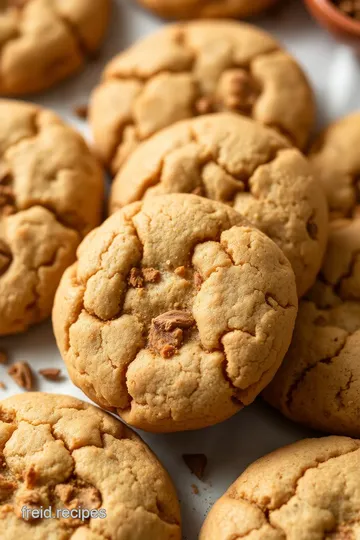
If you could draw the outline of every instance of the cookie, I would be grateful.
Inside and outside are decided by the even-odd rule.
[[[321,135],[312,148],[310,158],[316,174],[321,181],[326,191],[331,215],[333,219],[341,217],[350,218],[359,211],[360,203],[360,155],[358,149],[360,145],[360,112],[348,116],[329,126]]]
[[[0,95],[21,95],[45,90],[78,71],[98,48],[103,38],[109,20],[110,0],[6,0],[0,8],[0,42],[1,56],[0,79]]]
[[[353,220],[337,220],[332,223],[328,249],[319,278],[307,299],[300,303],[299,313],[291,347],[279,372],[264,394],[267,400],[291,419],[322,431],[360,437],[360,422],[358,405],[360,397],[360,369],[358,359],[360,340],[360,218]]]
[[[254,0],[250,3],[249,0],[213,0],[209,1],[199,0],[138,0],[142,5],[164,18],[185,19],[203,17],[240,17],[244,18],[258,14],[275,4],[277,0]]]
[[[116,173],[130,153],[139,143],[160,130],[180,120],[207,113],[229,111],[249,116],[261,123],[273,127],[284,134],[297,146],[305,147],[314,117],[314,106],[312,92],[301,69],[270,35],[250,25],[228,21],[201,21],[167,26],[156,33],[140,41],[113,59],[106,68],[101,83],[92,94],[89,117],[97,149],[106,164]]]
[[[100,222],[103,203],[103,174],[101,168],[81,137],[51,112],[29,104],[4,100],[0,100],[0,116],[1,120],[0,137],[0,335],[20,332],[50,315],[55,292],[63,272],[75,259],[76,249],[84,236]]]
[[[240,538],[246,540],[327,540],[354,539],[359,537],[359,504],[358,499],[360,476],[360,441],[342,437],[327,437],[316,439],[307,439],[277,450],[250,465],[211,509],[200,533],[199,540],[227,540]]]
[[[246,223],[242,216],[227,206],[193,195],[176,194],[163,196],[128,206],[113,215],[99,228],[88,235],[78,250],[78,262],[65,272],[55,298],[53,321],[55,336],[73,382],[102,407],[118,413],[129,424],[153,432],[166,432],[201,428],[224,420],[252,402],[256,396],[270,381],[278,368],[289,345],[297,310],[297,299],[294,275],[289,263],[279,248],[261,232]]]
[[[241,116],[224,113],[182,121],[160,132],[138,147],[127,161],[116,177],[112,187],[110,208],[112,212],[131,202],[156,195],[173,192],[195,193],[230,205],[263,231],[278,244],[292,264],[296,277],[299,296],[303,295],[312,285],[320,268],[326,245],[328,225],[326,202],[324,192],[313,177],[306,159],[283,138],[275,132]]]
[[[95,407],[69,396],[40,393],[28,393],[15,396],[0,402],[0,438],[2,461],[2,469],[0,477],[0,535],[3,540],[22,538],[38,540],[58,539],[89,540],[136,538],[150,540],[181,540],[179,506],[175,490],[167,473],[148,447],[135,433],[113,417]]]

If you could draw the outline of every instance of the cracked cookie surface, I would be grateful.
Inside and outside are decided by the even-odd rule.
[[[321,272],[317,281],[307,298],[300,303],[298,317],[291,346],[279,371],[264,393],[265,399],[291,419],[326,432],[360,437],[359,401],[360,397],[360,369],[358,360],[360,341],[360,218],[352,220],[337,220],[332,222],[329,244]]]
[[[180,120],[206,113],[229,111],[249,116],[263,124],[272,126],[282,132],[298,147],[305,146],[314,119],[314,105],[311,89],[301,69],[270,35],[250,25],[227,21],[221,22],[202,21],[168,26],[139,42],[113,59],[106,68],[101,82],[92,95],[89,113],[89,118],[97,148],[104,161],[115,173],[138,144],[160,130]]]
[[[184,19],[202,17],[249,17],[258,14],[276,3],[276,0],[254,0],[250,3],[249,0],[181,0],[177,1],[171,0],[138,0],[142,5],[163,17],[178,19]]]
[[[313,146],[309,156],[317,176],[324,186],[327,196],[332,219],[341,218],[350,218],[360,212],[360,154],[358,150],[360,146],[360,111],[346,117],[330,125],[320,136]]]
[[[97,408],[72,397],[53,394],[29,393],[15,396],[0,402],[0,448],[2,463],[0,478],[0,535],[3,540],[12,540],[16,538],[30,538],[34,540],[117,540],[134,537],[139,540],[181,540],[180,515],[177,497],[169,476],[144,442],[133,432],[118,420]],[[106,510],[106,518],[92,517],[83,520],[73,517],[56,517],[57,510],[73,510],[79,507],[83,510]],[[23,519],[22,506],[35,510],[51,507],[53,519]]]
[[[200,428],[225,420],[253,400],[272,378],[279,366],[290,342],[297,310],[297,298],[294,274],[289,263],[279,248],[262,233],[246,222],[242,216],[227,206],[193,195],[176,194],[157,197],[130,205],[115,213],[100,227],[88,235],[79,248],[77,262],[65,272],[56,295],[53,314],[53,325],[58,345],[72,379],[89,397],[104,408],[115,411],[130,424],[149,431],[175,431]],[[138,279],[143,275],[156,275],[155,282]]]
[[[199,540],[228,540],[232,539],[257,540],[327,540],[354,539],[359,537],[360,527],[359,497],[360,465],[360,441],[344,437],[328,437],[316,439],[307,439],[277,450],[250,465],[228,490],[215,504],[208,516],[200,533]]]
[[[103,173],[96,159],[91,153],[81,136],[65,124],[51,112],[33,105],[0,99],[0,116],[2,121],[0,129],[0,335],[20,332],[50,315],[56,289],[63,271],[75,260],[76,249],[84,236],[100,222],[103,202]]]
[[[1,54],[0,71],[0,95],[20,95],[45,90],[79,70],[90,56],[94,54],[101,42],[108,23],[110,7],[110,0],[5,0],[0,7],[0,50]]]
[[[297,281],[298,295],[302,296],[313,284],[320,267],[327,241],[328,221],[325,194],[313,177],[306,159],[274,131],[259,125],[249,119],[226,113],[182,121],[162,131],[138,147],[115,178],[111,193],[110,211],[114,211],[128,203],[155,195],[176,192],[195,193],[230,205],[275,241],[291,262]]]

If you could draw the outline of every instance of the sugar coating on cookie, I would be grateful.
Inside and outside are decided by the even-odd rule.
[[[147,8],[164,17],[182,19],[201,17],[248,17],[257,14],[275,4],[276,0],[243,0],[174,0],[137,0]]]
[[[297,299],[294,275],[289,263],[278,247],[262,233],[245,222],[244,218],[227,206],[192,195],[178,194],[158,197],[128,206],[113,215],[99,228],[88,235],[78,250],[78,262],[65,272],[56,296],[53,315],[53,324],[58,345],[73,382],[102,407],[115,411],[130,424],[149,431],[174,431],[200,428],[222,421],[253,401],[258,393],[269,383],[280,364],[290,342],[297,309]]]
[[[47,89],[80,69],[89,57],[96,51],[102,40],[109,20],[110,0],[5,0],[5,8],[0,10],[0,45],[1,55],[0,78],[0,95],[22,95]]]
[[[313,146],[309,156],[317,176],[324,186],[327,196],[332,220],[341,217],[350,218],[359,212],[360,202],[360,112],[356,112],[330,125],[320,136]]]
[[[247,540],[314,540],[325,539],[329,540],[358,538],[360,530],[359,519],[360,441],[342,437],[328,437],[316,439],[307,439],[277,450],[253,463],[232,485],[225,494],[213,505],[200,533],[199,540],[224,540],[239,538]]]
[[[305,146],[314,119],[314,105],[311,89],[300,67],[279,45],[270,35],[250,25],[227,21],[203,21],[167,26],[156,33],[140,41],[113,59],[106,68],[101,82],[92,95],[89,116],[96,145],[101,156],[114,172],[118,170],[126,158],[139,143],[158,131],[180,120],[207,113],[231,111],[252,117],[259,122],[273,127],[283,133],[298,147]]]
[[[1,127],[0,132],[0,335],[24,331],[27,327],[48,317],[51,312],[54,295],[62,273],[75,259],[76,249],[83,237],[100,222],[103,202],[103,173],[96,159],[91,153],[81,136],[65,124],[53,113],[33,105],[5,100],[0,100]]]
[[[149,540],[181,540],[180,515],[177,497],[169,476],[144,442],[133,432],[118,420],[97,408],[69,396],[39,393],[29,393],[15,396],[0,402],[0,441],[2,461],[0,480],[0,535],[3,540],[22,538],[37,540],[55,539],[92,540],[133,538],[132,531],[137,530],[137,537]],[[50,509],[53,518],[36,519],[36,513],[41,510]],[[79,506],[81,511],[94,511],[90,518],[77,517],[74,511],[79,511]],[[66,516],[65,510],[73,511],[73,517]]]
[[[325,195],[313,176],[307,161],[298,150],[293,148],[275,132],[243,117],[223,113],[182,121],[160,132],[139,146],[118,173],[112,186],[110,208],[112,212],[131,202],[156,195],[174,192],[195,193],[230,205],[263,231],[278,244],[292,264],[296,277],[299,296],[303,295],[313,284],[320,268],[326,245],[328,226],[328,219]]]
[[[360,218],[353,220],[338,220],[333,222],[326,256],[318,280],[306,299],[300,303],[299,312],[292,343],[283,363],[274,380],[264,392],[266,399],[290,418],[314,428],[333,433],[360,437],[360,420],[359,416],[360,382],[359,350],[360,344]]]

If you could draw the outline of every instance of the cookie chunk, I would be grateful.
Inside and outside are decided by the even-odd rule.
[[[212,508],[200,532],[199,540],[227,540],[240,538],[246,540],[315,540],[324,539],[329,540],[354,539],[359,537],[359,509],[358,496],[360,476],[360,441],[342,437],[327,437],[316,439],[307,439],[277,450],[253,463],[234,483]]]
[[[208,113],[230,111],[251,117],[261,123],[273,127],[287,136],[296,146],[304,147],[314,119],[314,103],[309,85],[299,66],[279,45],[270,35],[253,26],[229,21],[202,21],[168,26],[139,42],[113,59],[105,70],[102,81],[92,95],[89,117],[98,151],[107,165],[116,173],[126,158],[140,142],[162,129],[180,120]]]
[[[81,137],[52,113],[36,106],[19,102],[0,100],[0,116],[1,120],[0,135],[0,335],[20,332],[50,315],[55,292],[63,272],[75,259],[76,248],[87,233],[100,222],[103,202],[103,174],[101,168]]]
[[[134,537],[131,531],[136,530],[136,538],[150,540],[181,540],[179,505],[175,491],[168,474],[144,442],[133,432],[118,420],[95,407],[72,397],[45,393],[30,393],[15,396],[0,402],[0,448],[2,463],[0,478],[0,535],[2,540],[11,540],[18,538],[42,540],[55,539],[105,539],[117,540]],[[53,516],[42,518],[40,512],[46,512]]]
[[[359,212],[360,204],[360,112],[348,116],[331,125],[326,129],[315,143],[310,153],[310,159],[317,176],[321,181],[326,191],[332,220],[341,217],[350,218]]]
[[[313,177],[306,159],[275,132],[243,117],[224,113],[183,121],[162,131],[141,145],[130,157],[115,179],[112,188],[110,207],[112,212],[128,203],[155,195],[173,192],[195,193],[230,205],[242,214],[277,243],[292,264],[296,277],[299,296],[303,295],[313,284],[320,267],[326,246],[328,222],[325,194]]]
[[[78,250],[78,260],[63,276],[54,304],[53,321],[57,342],[73,382],[102,407],[116,412],[130,424],[149,431],[174,431],[201,428],[224,420],[254,400],[256,396],[270,381],[278,368],[289,345],[297,310],[297,299],[294,275],[289,263],[279,248],[261,232],[246,223],[242,216],[227,206],[193,195],[176,194],[163,196],[128,206],[111,216],[100,228],[89,234]],[[145,280],[149,268],[159,273],[155,282]],[[139,279],[130,279],[135,273]]]
[[[79,70],[100,45],[108,23],[110,7],[110,0],[4,0],[0,6],[0,45],[1,55],[0,78],[0,95],[20,95],[45,90]]]
[[[360,419],[359,415],[360,381],[359,349],[360,345],[360,218],[353,220],[337,220],[332,223],[329,245],[322,269],[317,282],[306,300],[301,302],[292,344],[282,366],[274,380],[264,394],[267,400],[290,418],[314,428],[333,433],[360,437]]]
[[[199,0],[138,0],[143,6],[153,11],[162,17],[178,19],[185,19],[201,17],[248,17],[258,14],[275,4],[278,0],[254,0],[250,2],[247,0],[213,0],[209,1]]]

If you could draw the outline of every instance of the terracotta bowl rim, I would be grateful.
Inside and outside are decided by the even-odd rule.
[[[345,15],[329,0],[305,0],[310,5],[315,5],[330,19],[334,22],[345,31],[349,32],[356,35],[360,38],[360,21],[358,22],[351,18]]]

